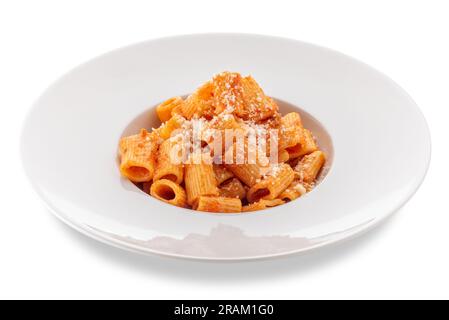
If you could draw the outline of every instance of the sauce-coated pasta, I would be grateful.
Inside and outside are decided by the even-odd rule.
[[[326,156],[319,148],[312,133],[304,127],[299,113],[293,112],[281,115],[275,101],[267,96],[251,76],[243,77],[239,73],[223,72],[215,76],[186,98],[176,96],[161,103],[156,109],[156,113],[161,122],[161,127],[148,131],[144,129],[135,135],[122,138],[119,144],[121,174],[138,185],[145,192],[157,199],[175,206],[210,212],[235,213],[255,211],[273,207],[297,199],[312,189],[326,160]]]

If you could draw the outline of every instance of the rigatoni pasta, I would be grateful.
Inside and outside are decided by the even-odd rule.
[[[193,207],[195,210],[202,211],[211,212],[232,213],[237,213],[242,211],[242,204],[240,199],[236,198],[220,197],[200,196],[197,201]]]
[[[280,164],[276,165],[272,165],[272,166],[267,173],[265,178],[261,180],[249,189],[247,196],[248,202],[255,202],[261,199],[266,200],[273,200],[290,185],[293,181],[295,176],[292,168],[287,164]]]
[[[242,212],[246,212],[257,211],[277,206],[281,205],[285,203],[283,200],[279,199],[267,200],[262,199],[258,201],[247,205],[242,207]]]
[[[193,163],[185,165],[185,185],[187,193],[187,200],[188,204],[194,206],[200,196],[218,196],[219,192],[217,186],[217,182],[212,164],[203,163],[200,160],[200,163]],[[192,162],[194,159],[191,159]]]
[[[232,165],[227,165],[227,168],[237,177],[248,186],[250,187],[256,184],[258,180],[262,177],[261,173],[260,166],[256,164],[241,164],[239,165],[235,164],[230,164]]]
[[[244,183],[251,188],[255,184],[260,180],[262,176],[262,172],[264,168],[263,164],[267,164],[268,159],[263,155],[262,155],[256,150],[252,150],[253,156],[251,158],[250,153],[250,144],[247,139],[243,139],[240,148],[235,142],[233,146],[226,151],[225,166],[238,178]],[[227,163],[231,159],[231,164]],[[263,159],[259,158],[263,156]]]
[[[162,103],[156,108],[156,112],[161,122],[165,122],[169,120],[172,116],[173,110],[175,110],[175,112],[181,108],[182,108],[183,101],[181,97],[174,97],[167,100]]]
[[[299,174],[301,180],[307,183],[312,183],[316,178],[325,161],[325,154],[321,151],[316,151],[308,155],[305,155],[297,165],[295,169]]]
[[[289,151],[287,150],[300,146],[303,130],[301,119],[298,113],[292,112],[287,114],[281,118],[281,122],[280,135],[281,133],[280,142],[280,149]]]
[[[161,139],[165,140],[170,138],[172,133],[176,130],[181,128],[182,125],[184,121],[184,119],[181,115],[177,114],[174,114],[169,120],[162,124],[159,128],[154,131]]]
[[[286,202],[288,202],[296,199],[301,196],[307,192],[306,188],[301,181],[297,180],[291,183],[278,197],[278,199],[280,199]]]
[[[120,167],[120,172],[129,179],[134,182],[147,182],[152,180],[154,173],[156,160],[155,157],[155,152],[157,149],[157,143],[155,137],[145,129],[142,129],[139,134],[127,137],[121,139],[119,149],[121,158]]]
[[[158,155],[157,158],[157,162],[155,172],[153,179],[154,181],[162,179],[167,179],[179,184],[183,183],[184,173],[184,167],[182,163],[178,163],[172,160],[174,155],[171,153],[177,150],[173,148],[173,144],[178,142],[168,139],[160,144]]]
[[[155,181],[150,188],[150,194],[154,197],[158,199],[176,206],[185,207],[186,203],[186,194],[184,189],[178,184],[170,180],[164,179]]]
[[[300,114],[293,111],[282,116],[275,100],[266,95],[257,82],[250,76],[243,77],[236,72],[223,72],[215,76],[184,99],[177,95],[156,106],[156,113],[162,125],[150,132],[143,128],[138,134],[122,138],[119,143],[120,165],[121,174],[136,184],[146,193],[159,200],[175,206],[208,212],[235,213],[256,211],[275,207],[294,200],[312,190],[326,161],[326,155],[319,148],[311,131],[304,128]]]
[[[207,82],[199,88],[191,95],[187,98],[181,108],[183,116],[187,119],[191,119],[195,115],[199,117],[205,114],[210,113],[213,106],[212,102],[213,98],[213,91],[214,87],[211,82]]]
[[[299,147],[296,151],[292,148],[288,150],[290,154],[291,158],[295,158],[303,156],[311,153],[318,150],[318,147],[312,134],[310,130],[304,129],[301,137],[301,141],[299,145]]]

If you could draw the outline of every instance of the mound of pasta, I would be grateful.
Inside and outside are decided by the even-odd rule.
[[[280,205],[298,198],[312,189],[326,160],[325,154],[319,148],[312,133],[303,126],[299,113],[294,112],[281,115],[275,101],[267,96],[251,76],[242,77],[239,73],[225,72],[216,75],[188,97],[173,97],[160,104],[155,110],[161,122],[160,127],[151,130],[144,128],[137,134],[122,138],[119,144],[120,172],[144,191],[155,198],[175,206],[210,212],[225,213],[236,213],[260,210]]]

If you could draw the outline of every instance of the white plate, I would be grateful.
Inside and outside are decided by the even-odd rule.
[[[173,37],[149,41],[111,52],[82,65],[68,73],[50,87],[37,101],[26,119],[22,139],[22,153],[25,170],[38,193],[57,216],[76,229],[99,240],[122,248],[144,253],[154,253],[187,258],[232,260],[270,257],[306,251],[348,238],[372,227],[402,206],[415,192],[424,178],[430,159],[430,138],[426,123],[418,107],[404,91],[388,78],[365,64],[337,52],[298,41],[264,36],[236,34],[207,34]],[[319,185],[309,194],[288,204],[264,211],[238,215],[204,214],[167,205],[146,195],[118,174],[117,146],[120,136],[134,131],[142,125],[156,125],[155,114],[151,108],[171,96],[188,94],[214,74],[225,70],[252,74],[268,95],[281,100],[281,112],[299,106],[306,123],[317,135],[319,142],[331,157],[327,174]]]

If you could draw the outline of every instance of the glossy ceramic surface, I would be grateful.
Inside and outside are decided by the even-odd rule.
[[[57,216],[78,230],[101,241],[129,250],[188,258],[229,260],[262,258],[306,251],[348,238],[372,227],[403,205],[415,192],[424,178],[430,160],[430,138],[426,123],[418,107],[404,91],[388,78],[365,64],[334,51],[298,41],[264,36],[236,34],[204,34],[157,39],[119,49],[79,66],[54,83],[36,102],[25,122],[21,146],[25,170],[38,193]],[[225,70],[236,71],[242,74],[252,74],[267,94],[277,99],[284,111],[299,108],[307,125],[316,133],[321,147],[331,155],[324,178],[312,192],[297,200],[277,208],[246,214],[219,215],[200,213],[167,205],[146,195],[118,174],[117,145],[121,135],[134,132],[141,125],[157,125],[156,116],[151,108],[171,96],[188,94],[214,74]]]

